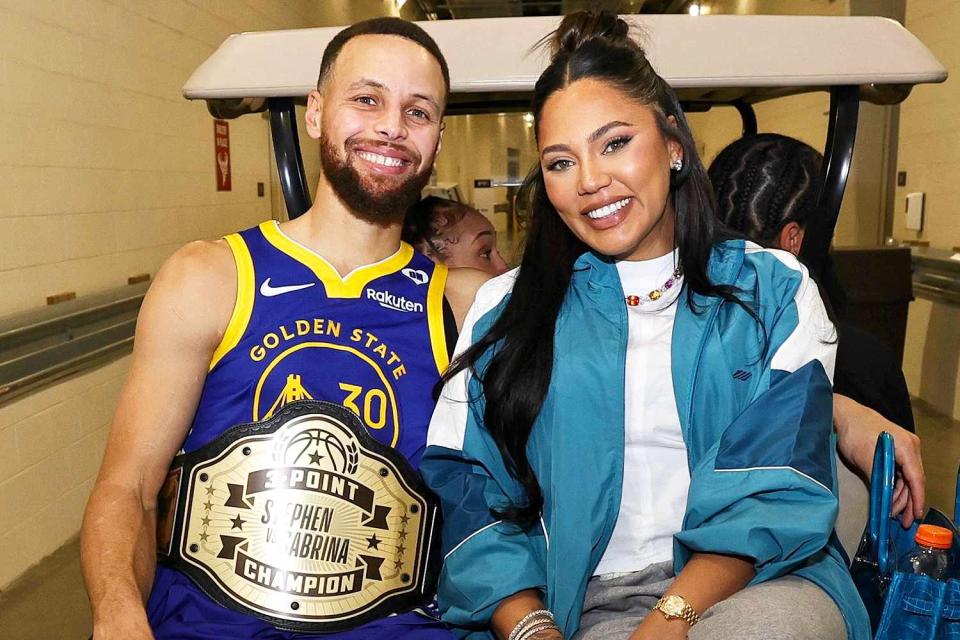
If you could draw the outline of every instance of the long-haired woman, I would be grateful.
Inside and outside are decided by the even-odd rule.
[[[837,510],[830,388],[836,338],[814,284],[793,257],[727,237],[715,220],[710,186],[676,96],[628,34],[628,24],[610,14],[579,13],[566,17],[554,37],[555,54],[536,85],[533,107],[540,164],[531,181],[533,219],[520,268],[484,285],[466,322],[431,429],[421,471],[444,503],[444,561],[438,599],[446,621],[480,637],[613,639],[798,638],[866,640],[869,626],[832,531]]]

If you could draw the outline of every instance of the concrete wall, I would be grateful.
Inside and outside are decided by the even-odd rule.
[[[960,87],[956,76],[960,71],[960,44],[955,36],[960,30],[960,3],[944,0],[907,0],[906,26],[926,44],[947,68],[951,75],[945,84],[917,87],[901,107],[898,169],[907,173],[906,186],[896,188],[893,227],[895,237],[902,240],[926,240],[933,247],[947,249],[960,245],[960,221],[957,204],[960,200]],[[960,420],[960,308],[918,298],[911,306],[908,322],[904,370],[911,393],[924,399],[939,411]],[[916,191],[926,192],[924,229],[920,232],[905,229],[905,194]]]
[[[129,362],[127,357],[0,408],[0,550],[0,591],[29,567],[58,548],[77,532],[84,507],[98,469],[112,414]]]
[[[899,169],[907,173],[906,185],[896,189],[897,204],[894,231],[897,239],[928,240],[933,247],[950,248],[960,244],[960,225],[957,221],[956,204],[960,199],[960,109],[960,83],[955,76],[960,70],[960,48],[956,36],[960,29],[960,3],[943,0],[911,1],[907,5],[907,27],[923,41],[947,68],[951,75],[945,84],[917,86],[901,107]],[[926,211],[923,231],[917,232],[905,229],[905,194],[916,191],[926,192]]]
[[[240,223],[247,224],[270,215],[269,200],[256,198],[256,181],[269,182],[266,128],[256,117],[230,122],[234,190],[217,193],[214,181],[211,119],[202,104],[186,102],[180,95],[180,87],[190,73],[229,33],[246,28],[291,26],[286,19],[262,11],[253,3],[209,3],[204,7],[185,2],[116,4],[91,0],[83,2],[13,1],[0,4],[0,138],[4,141],[0,149],[0,237],[10,238],[0,259],[0,315],[42,306],[47,295],[67,290],[81,295],[126,284],[127,275],[154,271],[176,247],[193,238],[217,237]]]

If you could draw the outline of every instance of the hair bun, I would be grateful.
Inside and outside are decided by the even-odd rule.
[[[553,36],[553,49],[554,55],[561,53],[572,53],[584,44],[592,39],[601,38],[612,43],[629,43],[629,25],[614,13],[604,10],[599,12],[593,11],[580,11],[566,15]]]

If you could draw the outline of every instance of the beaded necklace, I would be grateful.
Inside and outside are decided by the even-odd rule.
[[[637,306],[658,300],[667,291],[677,284],[682,276],[682,268],[678,265],[669,278],[659,287],[651,291],[645,295],[637,295],[633,294],[625,296],[625,301],[628,306]]]

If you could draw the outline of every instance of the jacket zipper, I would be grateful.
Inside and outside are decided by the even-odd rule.
[[[687,414],[686,427],[685,431],[689,432],[692,428],[693,416],[693,401],[698,378],[699,364],[701,360],[703,351],[710,328],[713,324],[722,302],[719,302],[712,306],[701,334],[693,364],[692,372],[687,401]],[[691,475],[693,466],[691,457],[688,453],[688,470]],[[690,295],[694,295],[691,291]],[[690,448],[688,444],[688,452]]]
[[[617,316],[619,320],[618,327],[620,342],[620,347],[618,351],[618,368],[619,386],[614,387],[620,389],[621,399],[621,416],[620,420],[621,432],[621,451],[625,453],[625,409],[622,405],[625,401],[625,370],[626,352],[628,348],[629,328],[629,321],[625,305],[621,304],[615,306]],[[624,453],[621,453],[620,469],[619,478],[620,482],[615,491],[617,496],[617,511],[619,511],[619,505],[622,499]],[[608,544],[618,518],[614,517],[609,531],[604,533],[598,541],[602,541],[605,536]],[[591,574],[599,564],[602,557],[590,568]],[[622,300],[622,289],[621,296],[618,300]]]

